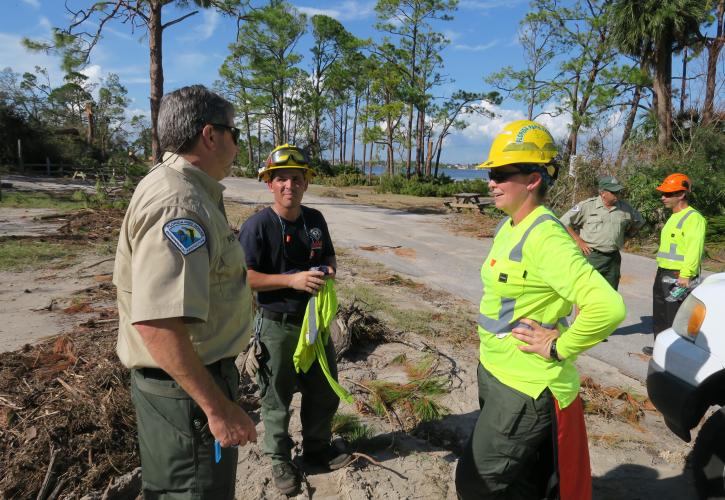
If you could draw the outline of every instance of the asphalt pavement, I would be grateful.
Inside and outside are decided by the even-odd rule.
[[[314,196],[306,192],[303,203],[321,211],[326,218],[335,246],[348,248],[354,253],[384,264],[394,272],[457,295],[478,305],[481,295],[480,266],[491,245],[491,241],[456,235],[446,230],[445,223],[451,215],[430,214],[422,215],[403,211],[358,205],[343,199]],[[641,354],[642,346],[652,345],[651,322],[651,301],[652,285],[657,266],[654,259],[624,253],[622,260],[622,278],[619,290],[627,306],[627,317],[617,330],[604,342],[591,349],[588,354],[615,367],[628,376],[645,381],[648,358]],[[228,178],[222,182],[226,187],[225,198],[247,204],[271,204],[272,197],[265,184],[252,179]],[[372,248],[376,250],[365,250],[361,247]]]

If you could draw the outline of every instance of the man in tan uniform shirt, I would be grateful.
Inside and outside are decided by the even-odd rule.
[[[166,152],[162,161],[137,186],[123,222],[117,250],[114,277],[118,295],[119,317],[118,356],[131,371],[132,398],[136,407],[144,494],[147,499],[161,496],[233,499],[237,460],[236,446],[256,440],[255,425],[235,401],[239,375],[233,361],[249,340],[251,321],[251,294],[247,281],[244,254],[228,224],[223,206],[221,180],[228,174],[237,152],[238,129],[233,126],[233,105],[200,85],[182,88],[162,97],[157,128],[161,145]],[[221,447],[221,458],[215,455],[215,440]]]
[[[597,271],[601,273],[614,289],[617,290],[620,278],[621,255],[619,251],[623,246],[625,239],[634,236],[644,224],[643,216],[623,199],[622,193],[624,188],[614,177],[606,176],[599,180],[599,195],[583,201],[570,209],[560,219],[580,248],[587,259]]]

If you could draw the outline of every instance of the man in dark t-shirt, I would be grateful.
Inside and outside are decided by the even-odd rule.
[[[303,195],[313,174],[305,153],[297,147],[286,144],[273,150],[259,174],[275,198],[273,205],[253,215],[241,227],[239,239],[245,252],[249,285],[257,294],[259,327],[255,333],[261,342],[263,355],[257,377],[261,395],[262,413],[265,429],[262,450],[272,463],[272,476],[275,486],[284,494],[294,493],[300,486],[299,473],[292,463],[291,451],[293,444],[288,432],[290,416],[289,408],[294,392],[302,392],[301,410],[303,461],[329,469],[337,469],[349,463],[350,456],[330,444],[332,420],[340,400],[328,383],[317,360],[307,373],[296,373],[293,361],[308,300],[324,283],[324,279],[334,279],[336,271],[335,252],[324,217],[319,211],[301,205]],[[333,377],[337,379],[334,345],[328,341],[326,355]]]

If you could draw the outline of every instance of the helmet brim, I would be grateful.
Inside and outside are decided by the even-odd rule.
[[[289,169],[297,169],[304,170],[305,178],[308,181],[312,179],[316,174],[309,166],[295,165],[282,165],[278,166],[265,167],[265,169],[258,173],[258,178],[262,179],[263,181],[268,182],[271,178],[271,173],[276,170]]]

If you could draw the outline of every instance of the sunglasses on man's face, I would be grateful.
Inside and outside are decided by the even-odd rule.
[[[233,142],[234,140],[235,145],[237,145],[240,137],[241,130],[233,126],[230,126],[225,124],[221,124],[213,123],[212,126],[226,130],[229,130],[232,136]]]
[[[676,192],[665,192],[661,193],[664,197],[668,198],[680,196],[685,191],[678,191]]]
[[[525,173],[519,170],[505,171],[501,171],[498,169],[491,169],[489,173],[489,179],[497,183],[502,183],[508,181],[512,177],[519,174]]]

